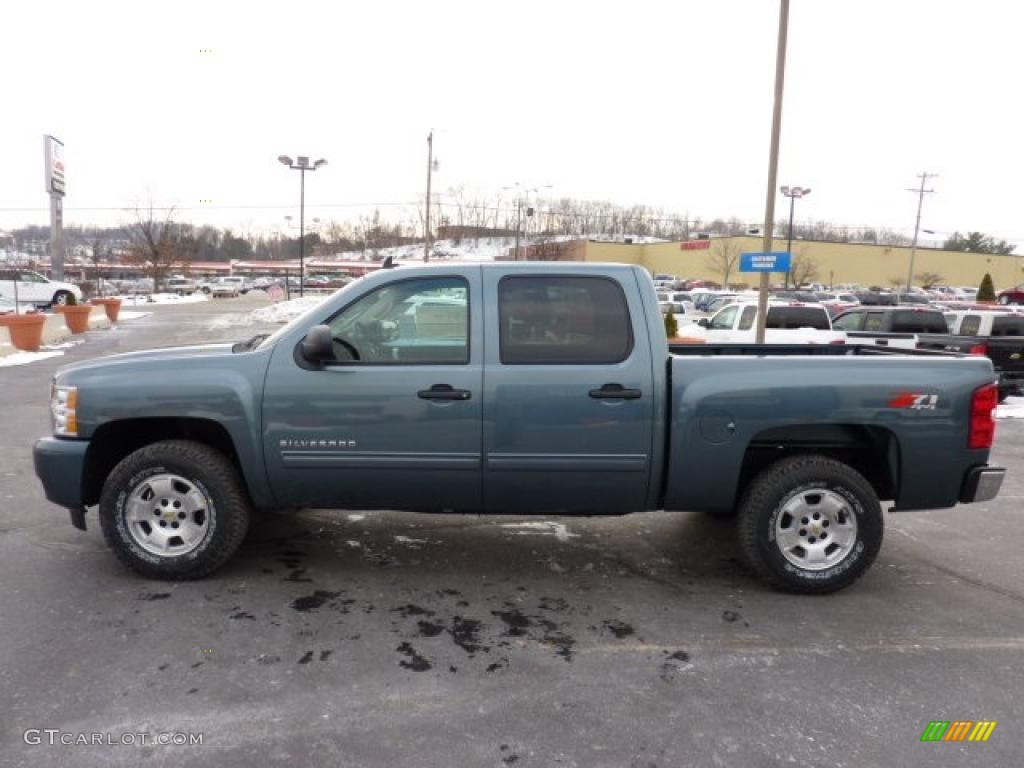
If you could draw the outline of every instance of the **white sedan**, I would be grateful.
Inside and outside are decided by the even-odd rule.
[[[37,305],[41,306],[54,304],[61,305],[67,304],[72,296],[79,302],[82,298],[82,292],[79,287],[70,283],[51,280],[36,272],[22,269],[4,268],[0,270],[0,297],[13,301],[16,295],[18,304]]]

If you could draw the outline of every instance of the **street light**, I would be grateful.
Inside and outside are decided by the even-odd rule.
[[[514,260],[518,262],[520,251],[520,240],[521,222],[524,202],[526,206],[526,215],[528,219],[534,215],[535,209],[529,206],[529,196],[531,192],[539,194],[541,189],[551,189],[553,185],[543,185],[539,187],[523,188],[518,181],[514,185],[503,187],[502,190],[515,189],[517,194],[516,205],[517,218],[516,220],[514,254]]]
[[[811,194],[811,189],[797,186],[792,187],[788,186],[782,186],[780,190],[782,194],[790,199],[790,207],[787,250],[790,254],[790,260],[792,260],[792,247],[793,233],[794,211],[795,200]],[[787,268],[784,287],[788,289],[788,283],[790,276],[790,270]]]
[[[300,297],[303,296],[304,290],[304,175],[306,171],[314,171],[327,164],[327,159],[320,158],[310,165],[309,156],[298,156],[294,161],[288,155],[279,155],[278,161],[291,169],[300,171],[300,270],[299,279]]]

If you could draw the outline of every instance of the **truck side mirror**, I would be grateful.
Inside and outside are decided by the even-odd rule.
[[[701,327],[706,328],[710,328],[710,322],[709,318],[700,318],[697,323]]]
[[[301,350],[303,358],[313,364],[318,365],[334,359],[333,342],[329,325],[316,325],[309,330],[305,338],[301,343]]]

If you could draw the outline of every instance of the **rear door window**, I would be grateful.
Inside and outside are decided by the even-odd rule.
[[[945,334],[948,330],[942,313],[936,311],[898,310],[892,313],[892,320],[891,331],[895,333],[926,333]],[[967,335],[963,330],[962,334]]]
[[[1024,336],[1024,317],[1008,317],[997,317],[993,321],[991,336]]]
[[[959,335],[970,336],[978,335],[977,334],[979,330],[981,318],[977,315],[967,315],[962,318],[959,333]]]
[[[881,332],[884,327],[884,323],[885,317],[883,312],[868,312],[864,324],[864,330],[870,332]]]
[[[756,317],[757,309],[755,306],[745,306],[741,314],[738,326],[738,330],[748,330],[752,328]]]
[[[628,359],[633,347],[632,326],[625,295],[618,283],[608,278],[588,276],[526,276],[503,278],[498,285],[500,356],[502,364],[616,364]]]

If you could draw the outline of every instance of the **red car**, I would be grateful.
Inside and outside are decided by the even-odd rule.
[[[1013,304],[1024,304],[1024,285],[1017,286],[1000,292],[997,297],[1000,304],[1006,305]]]

